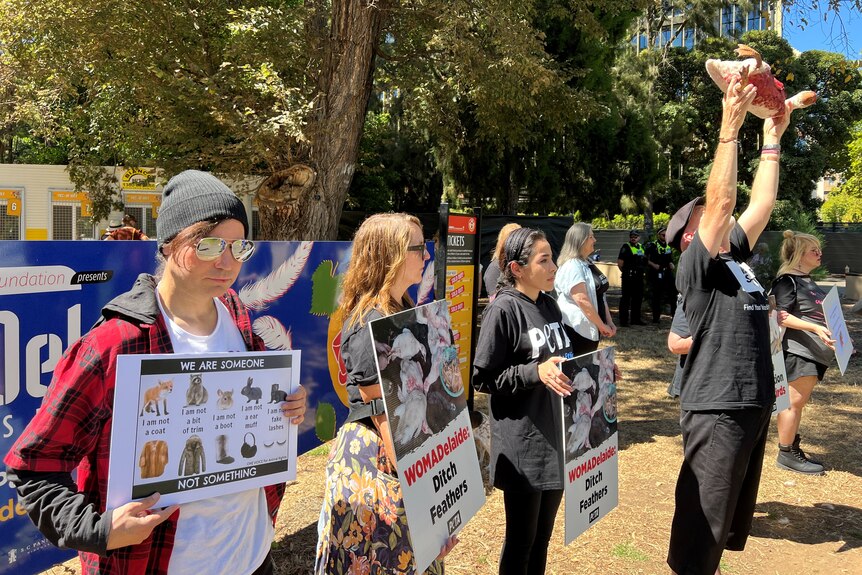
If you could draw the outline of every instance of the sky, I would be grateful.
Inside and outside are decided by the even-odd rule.
[[[817,12],[800,12],[795,6],[785,9],[783,35],[793,47],[802,52],[815,49],[839,53],[852,60],[862,60],[862,14],[855,10],[850,10],[851,0],[839,0],[840,8],[838,12],[828,12],[824,14]],[[809,22],[801,30],[802,18]]]

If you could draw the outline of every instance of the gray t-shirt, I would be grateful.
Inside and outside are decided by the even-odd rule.
[[[744,229],[737,224],[731,232],[731,251],[712,258],[697,233],[687,250],[682,254],[677,277],[677,287],[684,301],[684,312],[693,334],[693,342],[684,367],[681,391],[681,409],[691,411],[770,407],[774,401],[774,387],[769,338],[768,301],[764,292],[752,275],[747,282],[755,291],[745,291],[734,273],[744,273],[747,266],[739,266],[752,255]]]

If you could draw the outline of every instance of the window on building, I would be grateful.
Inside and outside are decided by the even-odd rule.
[[[0,197],[0,240],[17,240],[21,239],[21,223],[23,215],[21,207],[23,191],[9,190],[1,190]]]
[[[734,37],[738,37],[742,35],[746,30],[746,19],[747,15],[745,10],[738,6],[734,5],[733,7],[734,11]]]
[[[74,237],[74,206],[70,204],[61,205],[55,204],[52,207],[52,239],[57,240],[72,240]]]
[[[156,228],[155,219],[152,214],[152,210],[150,206],[141,206],[125,205],[124,213],[133,216],[136,220],[139,229],[150,238],[156,238]]]
[[[21,218],[18,216],[11,216],[7,214],[6,202],[4,201],[0,203],[0,239],[7,240],[17,240],[21,239],[20,226]]]
[[[696,43],[696,36],[694,28],[685,28],[685,35],[684,44],[687,49],[693,49]]]
[[[84,217],[81,213],[81,208],[79,204],[65,203],[56,203],[52,205],[52,232],[51,239],[56,240],[66,240],[89,239],[95,238],[95,228],[90,217]]]
[[[726,37],[730,37],[734,36],[734,6],[732,5],[721,7],[720,14],[720,34]]]

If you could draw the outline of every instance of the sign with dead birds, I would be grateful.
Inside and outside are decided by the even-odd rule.
[[[568,397],[560,399],[563,416],[564,451],[565,537],[567,545],[618,505],[618,466],[617,393],[613,346],[595,352],[577,357],[560,364],[563,371],[571,380],[574,391]]]
[[[432,563],[449,536],[459,532],[484,503],[485,495],[466,400],[466,392],[457,351],[453,344],[449,302],[442,300],[369,322],[377,363],[387,418],[390,427],[407,518],[414,550],[415,571],[420,574]]]

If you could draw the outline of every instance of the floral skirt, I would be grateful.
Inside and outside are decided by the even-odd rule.
[[[379,466],[385,460],[383,442],[375,429],[356,422],[345,424],[340,430],[329,456],[324,502],[318,524],[318,538],[315,571],[315,575],[416,575],[400,484],[397,478],[383,471]],[[436,561],[425,571],[426,575],[444,575],[443,561]]]

